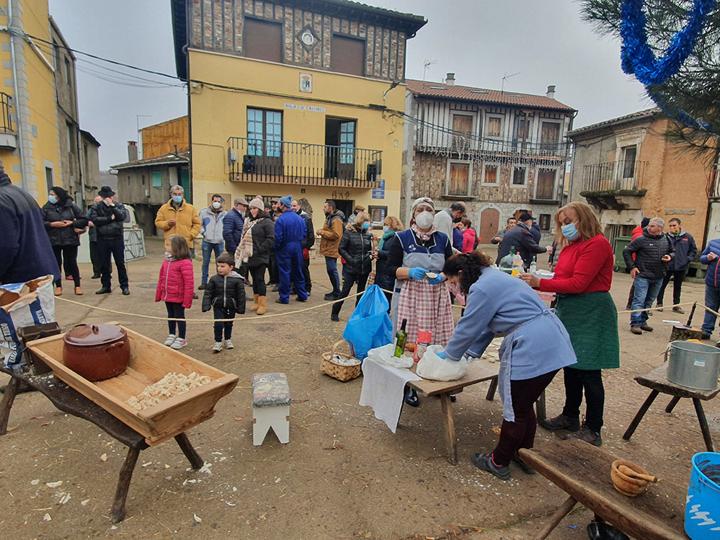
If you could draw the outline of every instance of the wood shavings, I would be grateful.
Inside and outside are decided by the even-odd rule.
[[[131,407],[137,410],[142,410],[157,405],[163,401],[211,382],[211,378],[192,371],[189,375],[179,373],[171,372],[155,383],[146,387],[141,393],[128,399],[127,402]]]

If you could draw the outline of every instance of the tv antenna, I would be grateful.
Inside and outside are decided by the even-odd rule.
[[[515,72],[517,73],[507,74],[507,73],[502,77],[501,82],[501,94],[502,92],[503,94],[504,90],[505,81],[520,74],[520,72]]]
[[[423,81],[425,81],[427,72],[430,66],[436,63],[436,61],[428,59],[426,59],[424,63],[423,77]]]

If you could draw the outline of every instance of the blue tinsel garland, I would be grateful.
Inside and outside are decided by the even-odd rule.
[[[623,72],[633,75],[646,86],[663,84],[668,78],[677,73],[684,62],[692,51],[707,16],[716,4],[716,0],[693,0],[693,8],[690,14],[686,28],[674,35],[664,55],[657,60],[647,42],[646,18],[642,8],[644,0],[623,0],[621,15],[622,19],[620,31],[623,43],[621,54]]]

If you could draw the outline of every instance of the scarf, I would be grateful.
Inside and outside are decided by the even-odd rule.
[[[244,222],[242,236],[239,244],[236,250],[235,255],[236,265],[246,264],[253,255],[253,248],[252,229],[261,219],[252,220],[246,219]]]
[[[396,234],[396,231],[392,230],[385,232],[379,242],[378,247],[379,250],[382,250],[383,247],[386,240],[387,240]]]
[[[430,241],[433,235],[437,230],[434,224],[428,232],[421,232],[415,223],[411,224],[411,228],[418,238],[424,242]]]

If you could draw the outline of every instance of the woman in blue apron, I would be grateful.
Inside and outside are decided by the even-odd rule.
[[[525,472],[531,471],[518,457],[519,448],[532,448],[536,429],[536,417],[533,406],[559,369],[574,364],[576,359],[568,334],[561,322],[542,302],[537,293],[522,281],[490,267],[492,260],[484,254],[477,252],[455,255],[448,260],[443,271],[448,281],[457,283],[467,298],[466,309],[441,357],[457,361],[465,355],[478,359],[495,336],[505,336],[500,351],[499,391],[503,404],[503,422],[499,441],[492,453],[475,453],[471,459],[474,465],[504,480],[510,479],[509,463],[514,460]]]

